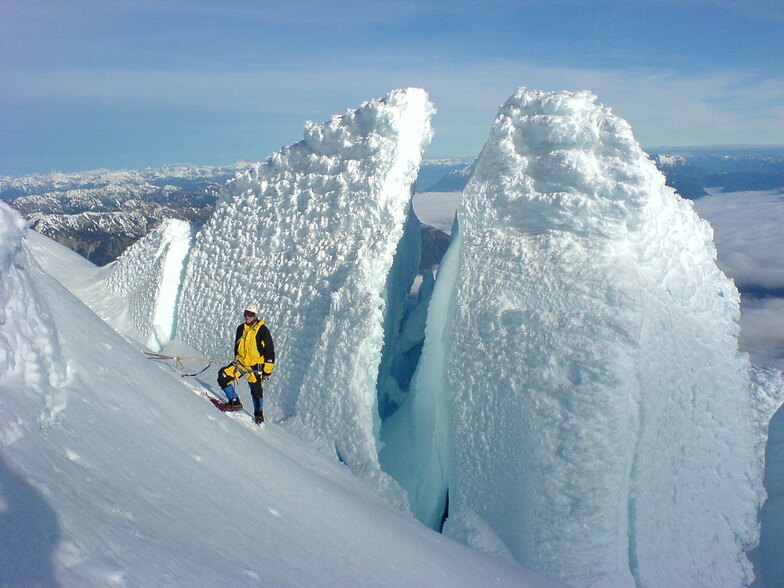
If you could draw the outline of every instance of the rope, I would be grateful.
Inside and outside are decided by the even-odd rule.
[[[184,357],[165,355],[153,352],[143,351],[148,358],[154,360],[176,360],[175,367],[181,371],[184,369],[183,361],[206,361],[207,365],[199,371],[191,374],[181,374],[181,377],[195,377],[206,371],[213,363],[222,363],[222,360],[207,358]],[[247,366],[234,362],[233,364],[239,374],[235,376],[234,381],[235,385],[241,377],[249,374],[266,375],[263,371],[247,369]]]
[[[206,371],[212,364],[213,362],[211,361],[207,363],[204,368],[197,372],[189,374],[181,374],[181,377],[194,377],[199,375]]]
[[[185,357],[165,355],[157,353],[144,351],[148,358],[154,360],[176,360],[175,367],[180,371],[184,369],[183,361],[206,361],[207,365],[200,371],[190,374],[181,374],[181,377],[193,377],[199,375],[205,371],[214,363],[220,363],[221,360],[206,358]]]

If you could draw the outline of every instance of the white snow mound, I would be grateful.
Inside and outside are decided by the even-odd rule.
[[[21,245],[28,228],[21,216],[4,203],[0,202],[0,393],[5,401],[27,407],[25,411],[4,414],[0,411],[0,445],[11,445],[24,435],[24,426],[32,422],[48,425],[54,422],[58,414],[65,407],[66,399],[60,388],[66,379],[64,366],[60,360],[60,341],[50,325],[51,318],[47,305],[31,286],[31,274],[41,274],[42,270]]]
[[[387,304],[386,281],[411,208],[411,194],[424,146],[431,138],[430,119],[434,109],[423,89],[394,90],[384,98],[363,103],[359,108],[322,124],[306,123],[303,140],[280,151],[227,184],[213,217],[198,235],[187,267],[179,313],[178,337],[209,356],[231,358],[234,329],[247,302],[257,300],[275,341],[278,368],[265,389],[266,406],[274,421],[293,418],[288,425],[340,456],[359,475],[376,480],[403,504],[405,500],[390,479],[379,472],[376,445],[379,427],[375,386],[384,338],[383,324]]]
[[[751,567],[743,551],[757,540],[756,513],[763,495],[755,423],[749,392],[748,359],[737,352],[739,295],[732,282],[716,267],[711,228],[694,213],[690,202],[677,197],[636,142],[628,124],[597,103],[591,92],[536,92],[519,89],[500,110],[458,209],[459,231],[442,266],[430,313],[442,318],[429,324],[413,397],[426,402],[446,433],[430,442],[452,461],[446,466],[450,517],[445,530],[458,529],[464,538],[473,519],[485,522],[523,565],[559,577],[576,586],[746,586],[752,579]]]

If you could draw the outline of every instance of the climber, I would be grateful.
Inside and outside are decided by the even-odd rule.
[[[244,309],[244,323],[238,326],[235,333],[234,350],[235,358],[232,363],[220,369],[218,373],[218,384],[227,396],[227,410],[240,410],[242,405],[235,389],[235,383],[246,374],[252,397],[254,409],[254,418],[257,424],[264,422],[263,405],[263,393],[262,382],[268,380],[274,368],[275,355],[272,337],[268,328],[258,315],[258,304],[250,303]]]

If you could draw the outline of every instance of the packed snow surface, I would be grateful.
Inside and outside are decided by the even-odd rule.
[[[328,448],[360,474],[390,485],[390,495],[397,493],[401,504],[406,501],[390,480],[380,474],[376,444],[379,426],[376,383],[384,338],[383,323],[390,308],[405,301],[392,301],[386,286],[400,241],[404,249],[411,240],[402,238],[411,208],[411,194],[424,146],[431,137],[430,118],[434,110],[423,89],[395,90],[382,99],[368,102],[323,124],[307,123],[302,141],[286,148],[232,180],[223,191],[212,220],[198,233],[187,267],[179,312],[178,336],[203,353],[231,360],[234,329],[247,302],[256,300],[275,340],[277,368],[265,391],[270,415],[275,421],[296,417],[289,425]],[[396,258],[408,261],[411,252],[399,251]],[[407,289],[393,288],[404,297]]]
[[[12,398],[21,404],[29,403],[28,415],[12,413],[3,415],[0,431],[0,440],[5,446],[24,436],[23,429],[34,423],[39,426],[51,423],[66,406],[62,387],[66,380],[66,371],[60,357],[61,342],[49,325],[51,318],[44,299],[33,283],[33,276],[42,272],[22,244],[27,228],[21,217],[4,203],[0,203],[0,383],[3,402],[10,402]]]
[[[190,222],[172,219],[166,221],[131,247],[114,263],[106,281],[110,289],[128,302],[131,318],[135,326],[146,338],[146,345],[155,351],[160,351],[174,336],[177,301],[185,265],[195,231]]]
[[[217,411],[204,396],[205,384],[154,365],[41,268],[29,252],[22,218],[0,202],[0,520],[0,586],[325,586],[465,586],[554,587],[558,584],[465,547],[424,528],[407,515],[388,506],[338,462],[320,454],[272,423],[259,429],[244,412],[230,416]],[[53,267],[92,296],[87,283],[101,271],[50,240],[37,236],[34,251],[42,266]]]
[[[412,432],[436,447],[450,497],[445,532],[497,551],[499,540],[521,564],[585,587],[744,586],[753,575],[744,550],[757,540],[756,512],[762,497],[759,447],[749,393],[748,359],[737,352],[739,297],[736,288],[716,266],[711,228],[694,213],[691,203],[676,196],[634,139],[630,127],[586,92],[531,92],[521,89],[501,108],[458,209],[458,232],[443,263],[431,307],[426,339],[412,398],[428,405],[435,419]],[[444,488],[426,494],[431,500],[441,498]]]

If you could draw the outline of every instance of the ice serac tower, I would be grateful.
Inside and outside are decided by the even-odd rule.
[[[440,403],[447,415],[449,514],[445,532],[478,544],[501,540],[521,564],[580,586],[605,587],[743,586],[751,580],[751,569],[743,550],[756,540],[756,512],[760,498],[760,474],[755,454],[747,359],[737,352],[739,294],[731,281],[716,266],[711,227],[696,215],[690,203],[676,195],[634,139],[629,125],[599,104],[590,92],[534,92],[521,89],[501,108],[458,209],[459,229],[447,284],[438,285],[431,305],[448,302],[450,308],[439,333],[429,324],[419,372],[428,374],[442,365]],[[415,388],[415,397],[435,393]]]
[[[384,318],[391,305],[403,303],[387,298],[387,277],[392,271],[393,259],[407,258],[407,252],[397,250],[416,242],[402,237],[411,209],[411,194],[424,146],[431,138],[430,119],[434,110],[423,89],[394,90],[383,99],[370,101],[323,124],[307,123],[302,141],[283,149],[227,184],[212,218],[197,236],[188,265],[180,304],[178,336],[210,356],[231,358],[234,327],[241,322],[241,310],[248,301],[257,301],[275,339],[277,362],[276,372],[265,389],[269,411],[275,419],[288,419],[291,426],[332,449],[358,473],[372,477],[380,475],[376,447],[378,428],[376,383],[384,336]]]

